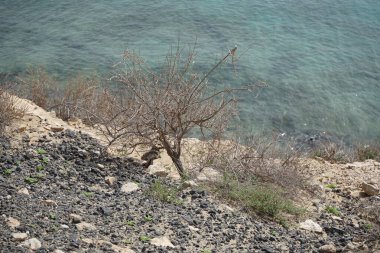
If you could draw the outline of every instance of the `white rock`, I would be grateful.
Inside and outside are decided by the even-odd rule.
[[[23,188],[19,190],[18,193],[20,194],[29,195],[29,192],[27,188]]]
[[[50,129],[52,132],[60,132],[64,130],[64,128],[59,126],[51,126]]]
[[[70,214],[69,216],[72,222],[75,223],[79,223],[83,220],[82,216],[75,214]]]
[[[322,233],[323,231],[322,227],[320,225],[309,219],[305,221],[300,223],[300,228],[306,230],[319,233]]]
[[[88,231],[96,230],[96,227],[92,224],[86,222],[82,222],[77,224],[76,223],[76,227],[79,231],[86,230],[90,230]]]
[[[122,247],[112,244],[111,247],[115,252],[120,253],[135,253],[135,251],[131,250],[132,249]]]
[[[148,171],[149,174],[154,175],[161,177],[165,177],[169,175],[169,171],[164,167],[161,165],[155,164],[153,164],[149,166]]]
[[[351,219],[351,221],[352,225],[356,228],[359,228],[360,227],[359,222],[355,219]]]
[[[69,226],[65,224],[61,224],[60,227],[64,229],[69,229]]]
[[[336,248],[334,244],[326,244],[328,245],[324,245],[319,248],[319,252],[324,253],[334,253],[336,252]]]
[[[106,177],[105,176],[105,181],[108,185],[112,186],[117,180],[117,177],[113,177],[110,176]]]
[[[32,250],[37,250],[42,247],[42,246],[41,242],[37,239],[36,238],[32,238],[28,240],[27,240],[20,245],[31,249]]]
[[[12,233],[12,240],[15,241],[25,241],[27,239],[28,235],[27,233]]]
[[[57,249],[52,252],[54,253],[66,253],[64,251]]]
[[[362,189],[367,195],[372,196],[378,195],[380,191],[378,186],[375,184],[367,183],[363,182],[361,186]]]
[[[6,222],[9,227],[14,229],[15,228],[19,226],[20,226],[20,222],[18,220],[11,217],[10,216],[7,220],[7,222]]]
[[[198,174],[197,179],[199,181],[209,181],[213,182],[218,181],[222,179],[222,175],[216,170],[210,167],[206,167],[202,169],[202,171]]]
[[[121,188],[121,192],[126,193],[130,193],[135,191],[139,189],[139,187],[136,183],[130,182],[123,184]]]
[[[183,182],[183,184],[182,184],[184,188],[196,187],[199,185],[197,184],[192,180],[188,180],[188,181]]]
[[[150,241],[152,245],[163,247],[168,247],[173,248],[175,247],[171,242],[166,236],[161,236],[163,237],[158,237],[154,238]]]
[[[200,229],[190,225],[187,227],[192,231],[196,232],[200,230]]]
[[[53,200],[48,199],[46,200],[42,200],[41,203],[49,206],[55,206],[58,204]]]
[[[225,204],[221,204],[220,207],[222,210],[230,212],[234,212],[235,210],[231,207]]]
[[[105,167],[105,166],[101,164],[97,164],[97,167],[101,169],[104,169]]]

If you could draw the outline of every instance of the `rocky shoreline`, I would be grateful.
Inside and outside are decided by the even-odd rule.
[[[70,130],[49,135],[58,142],[48,141],[42,137],[36,145],[30,145],[26,137],[23,144],[16,149],[11,149],[9,139],[3,138],[1,143],[0,165],[13,171],[0,176],[1,197],[0,240],[1,252],[28,252],[32,249],[38,252],[236,252],[351,252],[365,251],[374,246],[376,239],[371,229],[365,228],[364,221],[353,212],[354,208],[352,199],[346,198],[339,210],[343,215],[335,217],[323,212],[315,221],[321,225],[322,231],[309,231],[295,227],[287,229],[276,223],[257,217],[251,217],[240,211],[228,207],[203,190],[189,188],[182,191],[179,197],[183,200],[180,205],[168,204],[147,196],[144,192],[158,178],[147,173],[143,167],[130,159],[114,157],[101,154],[102,147],[92,137]],[[167,180],[166,184],[179,187],[181,183]],[[380,202],[379,197],[375,196],[369,202]],[[127,183],[137,184],[135,188],[129,189]],[[336,192],[344,197],[344,193]]]
[[[159,173],[150,173],[149,168],[144,168],[138,160],[109,154],[94,136],[70,127],[37,107],[33,107],[35,115],[28,116],[18,126],[11,128],[11,137],[0,137],[0,247],[0,252],[53,252],[58,253],[79,252],[116,252],[120,253],[145,252],[286,252],[379,252],[380,196],[376,191],[368,196],[358,190],[359,175],[365,174],[365,179],[371,179],[379,184],[380,163],[373,161],[358,164],[336,165],[314,160],[308,165],[312,177],[316,179],[311,184],[314,190],[302,202],[307,210],[301,217],[294,217],[293,222],[285,227],[267,218],[249,215],[243,207],[227,205],[203,187],[166,177]],[[178,190],[177,201],[166,203],[146,193],[157,183]],[[32,122],[33,126],[24,127]],[[57,123],[51,126],[50,121]]]

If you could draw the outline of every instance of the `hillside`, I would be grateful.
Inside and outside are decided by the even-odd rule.
[[[206,187],[208,178],[194,178],[195,182],[181,181],[172,169],[168,174],[156,168],[171,166],[164,154],[149,168],[143,168],[136,153],[131,156],[123,156],[114,150],[104,150],[103,142],[96,132],[78,121],[67,123],[26,100],[20,100],[19,106],[26,104],[29,109],[25,116],[8,128],[6,136],[1,138],[0,153],[0,216],[0,252],[117,252],[121,253],[142,252],[374,252],[380,252],[380,236],[379,232],[380,216],[380,197],[378,187],[380,183],[380,163],[370,160],[348,164],[331,164],[324,160],[304,159],[305,174],[309,179],[309,190],[295,191],[295,201],[307,210],[301,216],[289,218],[290,223],[285,226],[269,218],[250,214],[241,206],[228,203],[217,197]]]

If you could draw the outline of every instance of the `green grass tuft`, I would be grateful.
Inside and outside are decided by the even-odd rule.
[[[177,196],[179,192],[179,190],[173,187],[168,186],[157,180],[152,184],[146,192],[147,195],[163,202],[170,203],[178,205],[180,205],[183,203],[182,199]]]
[[[325,211],[336,216],[340,216],[341,213],[340,213],[339,209],[335,208],[337,207],[330,206],[326,206],[325,210],[327,210]]]
[[[241,183],[229,176],[225,176],[224,181],[216,185],[216,190],[222,198],[226,198],[235,202],[237,202],[249,210],[265,216],[278,217],[282,213],[286,213],[298,215],[304,212],[304,210],[295,206],[292,201],[285,196],[280,188],[272,185],[251,181]]]

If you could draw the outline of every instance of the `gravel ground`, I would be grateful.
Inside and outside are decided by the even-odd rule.
[[[338,203],[341,214],[338,218],[321,210],[315,220],[324,229],[323,234],[302,230],[294,226],[287,228],[263,218],[249,216],[238,210],[233,210],[222,204],[209,193],[201,189],[190,189],[182,190],[179,196],[181,204],[164,203],[147,195],[146,191],[158,178],[148,174],[139,164],[128,158],[112,157],[102,154],[102,148],[95,140],[84,134],[68,130],[59,133],[49,133],[49,138],[41,137],[37,144],[30,144],[26,134],[23,138],[22,144],[12,149],[8,138],[2,137],[0,147],[0,202],[0,252],[30,252],[32,246],[26,244],[30,238],[35,238],[42,244],[36,246],[32,252],[146,252],[300,252],[335,252],[322,247],[333,244],[336,252],[375,252],[377,236],[376,227],[356,212],[367,203],[336,190],[327,194],[338,194],[343,200]],[[139,188],[126,192],[122,191],[126,183],[132,183]],[[175,187],[180,187],[180,182],[163,180],[165,184]],[[378,196],[365,199],[369,203],[380,203]],[[113,184],[106,180],[107,176],[118,178]],[[20,239],[13,233],[26,233],[26,238]],[[165,244],[165,238],[169,240],[168,246],[156,246]],[[12,226],[10,216],[21,224],[15,222]]]

